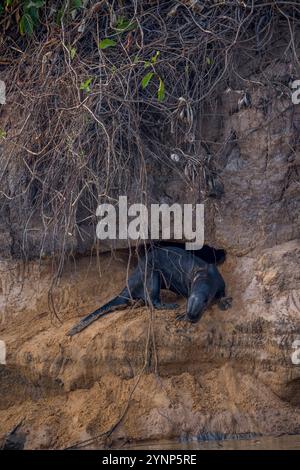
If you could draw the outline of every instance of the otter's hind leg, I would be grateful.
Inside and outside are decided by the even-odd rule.
[[[231,308],[232,304],[232,297],[227,297],[225,296],[218,299],[218,305],[219,309],[223,310],[227,310],[227,309]]]

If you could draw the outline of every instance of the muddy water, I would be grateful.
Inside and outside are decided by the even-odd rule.
[[[139,445],[138,444],[130,446],[122,447],[122,449],[161,450],[221,450],[300,450],[300,435],[282,435],[284,436],[259,437],[251,439],[216,440],[187,442],[183,443],[174,441],[166,441],[143,443]]]

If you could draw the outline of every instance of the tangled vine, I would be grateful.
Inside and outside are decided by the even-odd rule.
[[[217,1],[177,0],[168,1],[148,0],[55,1],[51,2],[8,0],[2,2],[0,13],[0,64],[1,78],[6,84],[7,104],[0,109],[9,109],[14,122],[2,121],[0,137],[1,158],[0,189],[1,214],[9,221],[13,238],[17,238],[15,226],[22,224],[25,232],[14,251],[30,254],[30,241],[38,227],[41,232],[39,252],[72,251],[78,242],[95,233],[95,208],[101,199],[115,200],[117,194],[134,192],[136,198],[146,199],[152,169],[169,168],[176,171],[176,159],[178,155],[203,178],[203,186],[212,167],[207,144],[201,130],[201,119],[209,107],[213,108],[219,92],[239,78],[239,67],[246,62],[272,61],[274,44],[283,38],[286,42],[285,56],[296,63],[299,38],[296,33],[300,15],[300,5],[294,1],[221,0]],[[183,171],[180,177],[187,178]]]
[[[0,104],[0,213],[13,241],[13,254],[29,257],[33,252],[34,236],[38,232],[38,251],[41,256],[46,253],[59,254],[58,274],[62,271],[64,255],[76,251],[80,242],[90,238],[94,243],[96,207],[101,200],[115,201],[119,194],[131,194],[136,201],[147,202],[149,185],[153,184],[153,176],[164,168],[178,172],[181,178],[188,179],[188,173],[178,170],[178,158],[184,161],[184,166],[197,176],[203,195],[216,170],[211,154],[210,144],[201,128],[202,117],[208,113],[212,114],[220,92],[243,79],[239,71],[245,63],[258,67],[276,60],[276,47],[280,42],[285,60],[298,66],[300,5],[298,1],[259,0],[65,0],[48,2],[40,0],[5,0],[0,3],[0,78],[6,89],[6,105]],[[110,436],[126,415],[131,398],[147,365],[151,339],[155,349],[152,319],[149,323],[144,365],[117,422],[108,431],[71,447],[83,447]]]

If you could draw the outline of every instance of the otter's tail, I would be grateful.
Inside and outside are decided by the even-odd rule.
[[[104,305],[80,320],[80,322],[70,329],[66,336],[72,336],[78,333],[84,329],[89,325],[100,317],[105,315],[119,308],[125,307],[129,305],[129,298],[124,297],[119,295]]]

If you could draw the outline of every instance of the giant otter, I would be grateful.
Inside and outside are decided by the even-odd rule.
[[[160,295],[160,289],[167,289],[187,298],[187,306],[184,318],[193,323],[197,322],[211,303],[217,300],[221,309],[227,309],[230,305],[230,298],[225,298],[225,283],[215,264],[209,264],[197,257],[191,252],[181,248],[169,247],[154,247],[140,258],[138,265],[129,278],[127,285],[120,294],[110,301],[85,317],[66,334],[73,336],[85,328],[91,323],[100,317],[120,308],[128,306],[133,301],[140,301],[157,309],[176,309],[178,304],[166,304],[161,302]]]

